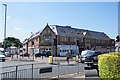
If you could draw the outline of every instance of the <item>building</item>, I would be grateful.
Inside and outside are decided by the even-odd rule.
[[[26,52],[32,54],[34,50],[34,53],[36,53],[40,51],[39,45],[40,41],[40,32],[42,31],[39,31],[34,34],[30,34],[32,35],[30,37],[25,39],[23,43],[23,48],[25,51]]]
[[[66,52],[67,51],[71,52],[73,54],[80,53],[81,50],[86,49],[94,50],[99,51],[105,52],[114,51],[115,41],[114,39],[110,39],[104,32],[100,32],[88,30],[73,28],[70,26],[63,26],[53,25],[49,25],[47,24],[45,28],[40,32],[38,32],[39,34],[35,37],[31,38],[28,42],[27,40],[28,46],[28,50],[31,45],[33,41],[34,42],[34,46],[38,46],[40,50],[41,51],[45,50],[46,51],[50,51],[52,52],[54,56],[65,56]],[[56,40],[56,45],[54,45],[54,41]]]

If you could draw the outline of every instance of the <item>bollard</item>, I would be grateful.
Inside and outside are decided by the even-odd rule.
[[[76,61],[77,62],[79,62],[79,56],[77,56]]]
[[[59,77],[59,69],[60,63],[58,61],[58,79]]]
[[[78,75],[79,73],[79,62],[77,62],[78,70]]]
[[[33,80],[33,63],[32,65],[32,80]]]
[[[49,56],[49,63],[52,64],[53,64],[53,57],[51,56]]]

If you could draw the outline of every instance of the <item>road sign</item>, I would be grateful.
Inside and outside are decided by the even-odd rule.
[[[52,67],[47,67],[45,68],[41,68],[39,72],[40,73],[45,73],[52,72]]]

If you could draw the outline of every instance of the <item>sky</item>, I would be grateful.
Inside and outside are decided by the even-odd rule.
[[[22,42],[31,35],[31,32],[35,33],[36,32],[43,29],[46,25],[47,23],[50,25],[59,25],[66,26],[66,25],[70,26],[74,28],[84,29],[91,30],[95,31],[102,32],[106,33],[110,38],[115,39],[118,34],[118,3],[116,2],[7,2],[7,37],[14,37],[18,38]],[[0,3],[0,42],[2,42],[4,38],[4,11],[5,7],[3,6],[1,2]]]

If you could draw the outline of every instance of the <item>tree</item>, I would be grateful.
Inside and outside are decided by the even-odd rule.
[[[23,45],[20,41],[19,39],[12,37],[7,37],[5,40],[5,49],[8,47],[12,46],[12,44],[16,47],[20,47],[20,49]],[[4,40],[3,43],[2,47],[4,47]]]

